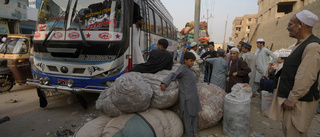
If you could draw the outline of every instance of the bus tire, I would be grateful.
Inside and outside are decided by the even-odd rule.
[[[37,88],[37,92],[39,99],[40,107],[45,108],[47,105],[48,104],[47,100],[44,95],[43,91],[41,91],[41,90],[38,86]]]

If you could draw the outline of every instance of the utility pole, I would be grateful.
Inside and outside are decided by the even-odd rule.
[[[224,38],[223,43],[223,48],[224,50],[226,46],[225,45],[225,40],[226,36],[227,24],[228,16],[227,14],[227,18],[225,26]]]
[[[195,0],[195,8],[194,23],[194,42],[199,43],[199,33],[200,17],[200,6],[201,0]],[[197,48],[197,53],[199,50],[199,48]]]
[[[207,24],[209,24],[209,19],[214,17],[212,15],[211,13],[210,16],[211,17],[207,17],[209,16],[208,14],[209,10],[207,8],[207,16],[206,18],[204,14],[202,18],[202,19],[206,19],[207,20]]]

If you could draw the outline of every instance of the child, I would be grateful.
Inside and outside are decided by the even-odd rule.
[[[179,93],[180,105],[180,109],[181,113],[183,116],[184,120],[184,124],[185,130],[187,137],[198,137],[197,130],[198,116],[198,112],[202,111],[201,110],[201,107],[199,99],[197,93],[197,89],[196,80],[192,71],[191,68],[194,64],[196,58],[193,53],[189,52],[186,52],[184,56],[184,64],[179,66],[179,68],[174,72],[173,72],[166,77],[162,82],[160,86],[162,91],[164,91],[171,81],[178,79],[179,83],[180,95]]]

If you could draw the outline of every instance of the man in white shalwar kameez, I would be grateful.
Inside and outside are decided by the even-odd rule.
[[[135,23],[133,24],[132,29],[133,33],[132,38],[133,38],[132,43],[132,49],[133,47],[132,52],[133,52],[132,63],[134,65],[138,64],[143,63],[145,62],[142,56],[142,54],[140,46],[140,33],[141,27],[143,23],[143,18],[141,16],[137,16],[134,20]]]
[[[259,88],[260,90],[260,82],[261,78],[266,77],[268,77],[268,72],[269,60],[269,56],[273,57],[272,58],[271,62],[272,64],[276,63],[277,59],[277,56],[272,52],[269,49],[265,48],[265,43],[264,39],[260,38],[257,41],[257,46],[259,50],[257,51],[256,52],[257,59],[256,60],[256,66],[255,79],[253,89],[254,94]]]
[[[196,58],[195,62],[193,66],[195,70],[199,71],[200,74],[200,69],[199,65],[203,63],[203,59],[201,59],[199,55],[198,55],[196,51],[198,46],[199,45],[195,42],[192,42],[191,44],[191,48],[189,52],[193,53],[194,54]]]

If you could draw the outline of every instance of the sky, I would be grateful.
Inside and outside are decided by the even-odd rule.
[[[258,9],[257,0],[201,0],[200,21],[203,21],[207,19],[202,19],[204,15],[207,16],[207,8],[209,11],[209,17],[211,13],[213,17],[209,19],[208,27],[208,31],[210,36],[210,41],[214,41],[216,43],[223,43],[224,35],[226,21],[227,19],[227,27],[225,43],[229,41],[229,37],[231,37],[232,31],[232,23],[235,17],[241,17],[247,14],[258,14]],[[176,27],[180,30],[184,27],[187,22],[195,20],[194,19],[195,0],[160,0],[167,9],[173,18],[173,22]],[[228,15],[228,20],[227,18]]]

